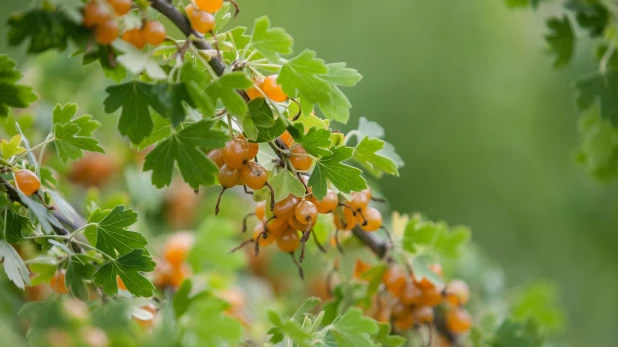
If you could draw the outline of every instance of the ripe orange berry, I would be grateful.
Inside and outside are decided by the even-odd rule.
[[[311,201],[304,200],[296,205],[295,210],[295,217],[300,223],[304,224],[308,224],[315,225],[317,219],[318,211],[316,207]]]
[[[295,209],[299,202],[299,198],[295,197],[295,196],[291,194],[284,199],[276,203],[274,207],[273,214],[278,218],[282,220],[287,220],[291,218],[295,213]]]
[[[215,17],[208,12],[197,9],[191,4],[184,8],[188,15],[192,28],[198,32],[203,34],[209,32],[213,30],[215,26]]]
[[[189,252],[193,245],[194,241],[193,235],[187,232],[179,232],[174,234],[169,238],[165,244],[163,251],[163,255],[165,259],[173,266],[180,266],[186,259]]]
[[[448,331],[455,334],[462,334],[467,332],[471,329],[472,323],[472,318],[468,312],[464,309],[460,308],[458,309],[451,309],[446,312],[446,326]]]
[[[261,201],[256,204],[255,212],[257,219],[261,221],[264,220],[265,216],[266,201]]]
[[[299,145],[295,147],[291,150],[292,153],[290,157],[290,161],[293,166],[298,170],[309,170],[314,162],[311,157],[307,155],[307,153],[303,147]]]
[[[431,289],[435,287],[435,284],[430,280],[426,277],[423,277],[421,280],[416,282],[419,287],[423,290],[426,290]],[[431,270],[439,276],[442,277],[443,273],[442,267],[438,264],[429,264],[428,267]]]
[[[245,91],[250,99],[251,100],[253,100],[257,98],[263,97],[263,94],[257,89],[260,88],[261,90],[261,82],[259,81],[255,81],[253,86],[246,90]]]
[[[96,1],[91,1],[87,3],[83,10],[83,23],[85,27],[90,28],[106,23],[109,19],[109,15],[107,9]]]
[[[135,47],[140,50],[145,46],[146,42],[142,32],[139,28],[132,28],[134,29],[125,30],[123,34],[122,35],[122,39]]]
[[[408,317],[412,314],[412,308],[400,302],[397,302],[393,307],[391,311],[391,316],[396,319],[400,319]]]
[[[78,184],[87,187],[95,186],[102,187],[118,172],[116,160],[112,156],[99,153],[90,152],[80,159],[71,165],[71,170],[68,175],[72,183]]]
[[[426,306],[421,306],[416,308],[415,308],[413,312],[413,316],[414,316],[417,324],[432,324],[434,320],[434,311],[432,307]]]
[[[254,228],[252,239],[255,241],[259,242],[260,247],[265,246],[267,246],[271,244],[275,241],[275,235],[267,235],[267,238],[263,238],[262,231],[263,233],[264,227],[263,223],[258,223]]]
[[[291,253],[295,251],[300,245],[300,238],[297,230],[290,228],[286,229],[288,230],[276,238],[277,245],[280,250],[287,253]]]
[[[114,20],[110,19],[103,24],[99,25],[95,28],[95,39],[99,44],[106,45],[111,44],[118,36],[119,30],[118,23]]]
[[[289,97],[284,93],[282,88],[277,82],[278,75],[270,75],[264,79],[263,83],[261,88],[267,97],[276,102],[285,102]]]
[[[59,294],[67,294],[68,291],[65,282],[65,273],[66,273],[64,269],[61,270],[56,272],[50,281],[50,286],[52,290],[53,291]]]
[[[382,280],[384,284],[386,289],[394,296],[400,298],[405,290],[407,283],[406,279],[407,275],[406,271],[399,266],[393,265],[387,269],[383,275]]]
[[[132,0],[108,0],[108,2],[112,7],[113,8],[116,15],[120,16],[124,15],[130,11],[132,3]]]
[[[165,40],[166,36],[166,30],[163,24],[157,21],[147,21],[142,30],[142,35],[147,43],[155,46],[161,44]]]
[[[413,283],[408,283],[408,284],[402,294],[401,299],[404,304],[409,305],[413,305],[417,306],[423,304],[423,295],[424,295],[423,291],[419,288]]]
[[[315,205],[318,210],[318,212],[324,214],[333,212],[337,208],[339,201],[336,193],[329,189],[328,190],[326,196],[322,200],[318,201],[313,195],[308,199]]]
[[[467,304],[470,294],[470,290],[466,282],[457,279],[450,282],[446,289],[446,301],[454,307]]]
[[[288,224],[286,220],[284,219],[276,218],[272,218],[274,219],[269,220],[266,226],[266,229],[268,233],[272,236],[278,237],[284,234],[288,231]]]
[[[218,175],[218,179],[221,186],[225,188],[231,188],[239,184],[240,184],[240,170],[236,169],[229,168],[227,165],[223,165],[220,170]]]
[[[223,154],[222,149],[215,149],[211,150],[208,154],[208,156],[220,169],[225,163],[223,158]]]
[[[371,232],[376,231],[382,227],[383,220],[381,213],[376,209],[371,207],[366,209],[363,215],[367,223],[364,226],[361,222],[361,227],[364,231]]]
[[[255,158],[259,151],[259,144],[254,142],[248,142],[249,150],[249,158],[250,160]]]
[[[333,213],[333,221],[337,229],[342,230],[351,230],[357,225],[358,219],[349,209],[345,208],[337,212],[339,213]]]
[[[295,217],[291,217],[288,221],[288,224],[294,228],[299,231],[304,232],[308,231],[313,225],[309,226],[311,225],[308,223],[303,223],[297,219],[297,217],[293,216]]]
[[[284,142],[287,147],[290,148],[292,145],[294,141],[293,138],[290,133],[286,130],[280,135],[280,139]]]
[[[354,192],[351,194],[352,200],[347,202],[352,208],[356,211],[364,212],[368,205],[368,200],[367,195],[361,192]]]
[[[268,174],[266,170],[263,166],[258,163],[254,162],[248,162],[245,166],[240,169],[240,176],[243,183],[248,187],[255,190],[260,189],[264,187],[268,179]]]
[[[427,306],[431,306],[431,307],[439,305],[442,301],[443,297],[442,294],[442,290],[434,286],[434,287],[427,289],[422,290],[423,294],[422,299],[422,304]]]
[[[416,323],[414,315],[410,314],[410,315],[397,319],[394,320],[394,327],[399,331],[405,331],[411,329],[414,325]]]
[[[116,277],[118,288],[121,290],[127,290],[127,288],[120,276],[117,275]]]
[[[28,170],[23,169],[18,171],[14,174],[15,176],[15,182],[20,191],[22,191],[25,195],[30,196],[36,194],[40,188],[41,184],[39,179],[33,172]]]
[[[361,191],[367,198],[367,200],[371,200],[372,196],[372,194],[370,188],[367,188]]]
[[[239,169],[243,167],[250,159],[250,152],[248,144],[245,140],[240,138],[235,138],[237,139],[230,140],[223,149],[223,158],[226,164],[230,168],[235,169]]]
[[[214,13],[219,10],[222,6],[223,4],[223,0],[195,0],[195,2],[198,8],[204,11],[211,12],[209,13]]]

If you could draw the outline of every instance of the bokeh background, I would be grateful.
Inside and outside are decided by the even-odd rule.
[[[611,346],[618,338],[615,323],[618,319],[618,203],[616,187],[599,185],[574,162],[578,144],[577,117],[572,100],[572,81],[579,75],[595,68],[589,48],[579,47],[574,66],[556,71],[543,47],[544,18],[558,8],[544,8],[539,12],[508,9],[503,1],[490,0],[462,1],[442,0],[424,1],[402,0],[379,1],[359,0],[271,0],[239,1],[242,11],[237,21],[251,27],[253,18],[267,14],[274,25],[284,27],[296,38],[295,49],[313,48],[328,62],[345,61],[365,75],[359,86],[345,91],[353,105],[352,119],[346,129],[355,127],[362,116],[380,123],[406,163],[399,178],[385,178],[379,186],[394,208],[403,212],[419,211],[431,218],[471,226],[475,240],[486,254],[504,268],[510,285],[522,285],[533,279],[544,277],[555,282],[569,318],[562,340],[573,346]],[[23,49],[7,49],[3,25],[0,37],[0,52],[7,52],[22,65],[27,63]],[[9,14],[28,5],[16,1],[0,0],[2,23]],[[79,89],[74,86],[65,91],[68,97]],[[67,79],[60,69],[58,79]]]

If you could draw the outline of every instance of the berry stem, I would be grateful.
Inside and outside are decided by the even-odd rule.
[[[242,229],[242,233],[246,232],[247,228],[247,220],[250,216],[254,216],[257,214],[254,212],[250,213],[249,213],[243,218]]]
[[[253,239],[249,239],[244,241],[241,244],[231,249],[228,253],[229,254],[233,253],[251,243],[255,241]]]
[[[216,204],[215,211],[215,215],[218,215],[220,208],[219,208],[222,196],[227,188],[223,187],[218,197]]]
[[[303,281],[304,279],[304,273],[302,268],[300,264],[295,257],[293,252],[290,252],[291,257],[294,263],[297,267],[299,272],[299,276],[300,276]]]

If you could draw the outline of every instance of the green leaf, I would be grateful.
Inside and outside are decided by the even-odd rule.
[[[218,168],[206,155],[200,148],[205,150],[223,147],[228,139],[227,133],[213,128],[214,120],[203,120],[192,124],[177,132],[172,133],[167,139],[160,141],[154,149],[146,156],[143,168],[144,171],[152,170],[152,183],[159,188],[170,185],[175,162],[185,181],[194,189],[199,189],[200,184],[206,186],[214,184]]]
[[[9,28],[7,33],[9,46],[17,46],[24,42],[29,40],[27,52],[33,54],[41,53],[49,49],[56,49],[60,51],[66,49],[69,38],[82,42],[86,40],[91,34],[89,30],[73,22],[66,17],[65,13],[50,6],[45,7],[28,10],[29,11],[14,14],[9,18],[8,23]]]
[[[437,252],[443,257],[455,258],[459,256],[463,248],[469,241],[471,237],[471,233],[470,229],[464,226],[456,226],[447,231],[440,233],[434,245]]]
[[[285,320],[276,312],[270,309],[267,313],[270,322],[277,328],[268,330],[268,334],[273,335],[270,342],[273,342],[273,338],[277,339],[282,337],[280,335],[286,336],[291,339],[294,344],[301,347],[309,347],[313,346],[311,339],[311,335],[307,332],[303,330],[298,322],[291,320]]]
[[[299,197],[304,197],[305,193],[305,189],[303,184],[287,170],[281,170],[279,173],[272,177],[268,181],[272,187],[275,192],[275,201],[278,202],[286,198],[290,194]]]
[[[298,319],[305,315],[307,313],[312,310],[319,305],[321,301],[320,298],[316,297],[309,297],[302,303],[300,307],[296,310],[291,319]]]
[[[286,129],[286,122],[280,117],[275,121],[275,125],[270,127],[257,127],[258,133],[256,141],[260,143],[272,141],[282,134]]]
[[[251,40],[251,44],[269,60],[275,62],[279,61],[279,55],[287,55],[292,53],[293,38],[283,30],[282,28],[270,28],[270,22],[268,17],[264,16],[256,19],[252,33]]]
[[[65,163],[69,160],[75,160],[81,158],[84,150],[95,152],[105,153],[105,150],[99,145],[99,141],[93,137],[89,136],[80,136],[79,134],[81,130],[80,126],[75,123],[68,123],[66,124],[56,124],[54,127],[54,143],[56,147],[59,158]]]
[[[257,98],[250,101],[248,105],[249,109],[249,116],[257,127],[261,127],[266,128],[271,127],[275,125],[275,121],[272,110],[264,98]]]
[[[136,296],[148,297],[152,296],[155,288],[153,284],[139,272],[149,272],[154,271],[156,264],[150,257],[146,255],[144,249],[136,249],[119,258],[110,260],[102,266],[94,273],[93,278],[95,284],[102,286],[104,293],[108,295],[113,296],[118,293],[118,289],[116,275],[120,277],[130,293]]]
[[[358,129],[355,131],[359,134],[358,137],[360,139],[367,137],[384,138],[385,134],[384,130],[377,122],[371,121],[364,117],[360,117]]]
[[[253,82],[249,79],[245,73],[238,71],[236,72],[226,73],[218,79],[211,82],[206,86],[206,93],[211,97],[213,101],[220,99],[223,104],[229,113],[238,116],[244,116],[247,111],[247,105],[242,97],[238,94],[236,90],[241,89],[246,89],[252,86]]]
[[[525,322],[516,321],[511,318],[505,320],[497,330],[494,337],[490,342],[490,346],[495,347],[513,346],[522,347],[539,347],[544,345],[544,339],[537,324],[532,319]]]
[[[399,176],[397,164],[393,160],[377,153],[384,148],[385,142],[377,138],[364,137],[357,145],[354,150],[354,158],[360,162],[364,166],[375,172],[376,171],[384,172],[392,175]]]
[[[614,126],[618,126],[618,71],[609,71],[605,74],[595,73],[587,77],[581,79],[575,84],[579,94],[577,98],[577,105],[581,111],[588,109],[594,102],[598,100],[602,119],[609,119]]]
[[[10,209],[7,209],[6,227],[4,227],[4,220],[0,224],[5,230],[5,238],[7,242],[13,244],[23,240],[24,231],[33,230],[34,226],[30,220],[26,217],[19,214]]]
[[[351,158],[353,153],[353,148],[342,146],[333,149],[331,155],[324,157],[317,161],[313,172],[309,180],[308,185],[312,187],[313,194],[318,200],[323,199],[327,191],[327,182],[329,181],[340,191],[344,193],[349,193],[352,191],[361,191],[367,187],[366,182],[362,176],[362,170],[342,163],[344,161]]]
[[[0,143],[0,150],[2,153],[2,158],[7,160],[16,155],[24,153],[27,150],[23,147],[21,147],[21,135],[14,135],[8,142],[4,138]]]
[[[567,65],[571,59],[574,51],[575,37],[570,21],[565,14],[562,19],[556,18],[551,18],[547,21],[547,25],[550,30],[549,34],[545,35],[545,38],[549,46],[551,51],[556,57],[554,61],[554,67],[558,67]]]
[[[31,286],[29,275],[29,271],[22,259],[14,248],[4,240],[0,240],[0,260],[3,260],[4,271],[9,279],[19,288],[23,290],[26,285]]]
[[[403,336],[395,335],[391,335],[391,328],[389,324],[383,323],[378,323],[379,330],[378,333],[373,336],[373,340],[378,344],[382,346],[395,347],[403,346],[406,342],[406,338]]]
[[[195,346],[237,346],[243,335],[243,328],[240,322],[235,318],[229,316],[225,312],[230,306],[228,302],[211,294],[203,295],[198,299],[193,301],[186,314],[188,319],[183,326],[189,331],[193,333],[192,338]],[[207,322],[206,326],[203,322]]]
[[[194,271],[197,272],[208,269],[218,269],[229,272],[243,267],[247,264],[241,252],[229,254],[228,251],[237,245],[234,237],[238,232],[237,225],[229,220],[223,220],[214,216],[209,216],[200,224],[197,230],[195,244],[188,256],[188,261]]]
[[[314,51],[306,50],[297,56],[287,61],[282,67],[277,81],[282,87],[285,93],[290,97],[301,96],[301,108],[303,114],[310,114],[312,106],[318,103],[328,104],[331,100],[332,85],[320,76],[328,73],[328,68],[323,60],[315,58],[316,54]]]
[[[167,78],[167,75],[159,63],[152,59],[152,55],[150,52],[146,52],[139,50],[124,40],[115,40],[112,44],[113,47],[123,53],[117,56],[117,61],[129,71],[134,74],[138,75],[144,72],[151,78],[155,80],[163,80]]]
[[[145,138],[151,134],[153,127],[153,122],[150,114],[149,107],[161,114],[166,114],[165,108],[160,99],[159,88],[158,90],[157,85],[138,81],[133,81],[125,83],[111,86],[105,89],[109,96],[104,100],[105,112],[111,113],[122,107],[122,112],[119,120],[118,127],[122,135],[128,136],[133,143],[138,144]]]
[[[415,253],[418,251],[417,246],[433,245],[437,238],[443,231],[443,225],[427,221],[422,221],[418,215],[415,215],[408,223],[404,232],[402,244],[404,250],[411,253]]]
[[[19,108],[25,108],[38,99],[38,96],[33,92],[31,87],[15,83],[21,79],[22,75],[19,71],[15,69],[16,63],[6,55],[0,55],[0,116],[8,116],[8,107]]]
[[[319,157],[331,155],[333,153],[328,148],[332,146],[331,139],[331,133],[329,129],[325,129],[311,128],[306,134],[299,123],[300,131],[295,135],[290,132],[294,137],[294,140],[301,145],[302,145],[307,153],[315,157]]]
[[[192,107],[195,107],[191,94],[184,83],[163,83],[159,85],[161,102],[164,104],[164,110],[160,115],[171,120],[172,125],[176,127],[185,119],[186,111],[185,113],[184,103]]]
[[[155,115],[152,119],[154,123],[153,129],[149,136],[145,138],[141,141],[137,147],[140,151],[148,147],[169,136],[171,132],[171,124],[169,120],[165,118]]]
[[[147,240],[141,233],[130,231],[126,229],[137,222],[137,213],[130,209],[125,210],[123,206],[117,206],[112,210],[104,210],[98,209],[93,212],[88,219],[88,223],[94,223],[94,225],[88,226],[85,230],[85,234],[89,242],[98,249],[116,258],[116,251],[120,255],[127,254],[135,249],[142,248],[147,244]]]
[[[198,85],[195,81],[189,81],[186,85],[187,91],[191,98],[194,102],[196,109],[202,113],[202,117],[206,118],[210,118],[214,116],[216,110],[216,106],[214,102],[206,92],[201,88]]]
[[[559,296],[557,288],[551,283],[544,281],[537,281],[528,284],[521,289],[514,299],[512,311],[513,317],[522,320],[531,319],[539,323],[541,328],[546,331],[559,332],[564,328],[565,318],[565,314],[562,309],[558,300]]]
[[[85,259],[80,259],[76,257],[70,257],[66,271],[65,278],[66,286],[73,295],[83,301],[88,301],[88,291],[84,283],[85,280],[90,280],[95,270],[93,265]]]
[[[426,278],[433,283],[437,285],[443,285],[444,281],[441,277],[432,270],[429,265],[433,263],[429,256],[416,256],[412,261],[412,267],[414,270],[414,277],[419,281]]]
[[[362,79],[362,75],[355,69],[345,67],[347,63],[342,62],[338,63],[333,63],[327,64],[328,72],[320,76],[324,79],[336,85],[347,86],[355,86]]]
[[[220,9],[214,14],[216,26],[215,27],[215,32],[219,32],[229,21],[232,17],[231,13],[229,12],[231,5],[229,2],[224,2],[224,3]]]
[[[332,324],[331,332],[334,336],[338,346],[360,347],[365,346],[370,347],[374,346],[369,335],[377,334],[379,330],[378,324],[373,319],[364,316],[361,309],[354,307],[347,310],[345,314],[335,320]]]

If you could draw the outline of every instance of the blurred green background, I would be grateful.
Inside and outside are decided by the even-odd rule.
[[[399,178],[385,178],[380,185],[394,208],[403,212],[421,211],[431,218],[472,226],[474,238],[488,255],[505,269],[510,285],[521,285],[534,278],[545,277],[557,282],[569,319],[563,340],[574,346],[610,346],[618,337],[614,326],[618,318],[618,211],[616,187],[600,186],[575,163],[574,157],[578,144],[577,117],[572,100],[572,81],[579,75],[595,68],[588,49],[580,47],[575,66],[559,71],[552,70],[551,59],[544,51],[543,20],[555,8],[536,13],[529,10],[510,11],[502,1],[491,0],[463,1],[442,0],[424,1],[398,0],[385,1],[353,0],[275,0],[239,1],[242,10],[237,22],[250,27],[255,16],[268,15],[274,25],[283,27],[296,38],[296,52],[304,48],[313,48],[328,62],[344,61],[364,74],[364,79],[357,88],[345,90],[353,105],[352,119],[348,127],[355,127],[361,115],[385,126],[388,141],[393,143],[406,163]],[[0,0],[2,22],[14,10],[28,6],[14,1]],[[0,39],[0,50],[24,62],[23,50],[7,50],[4,32]]]

